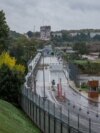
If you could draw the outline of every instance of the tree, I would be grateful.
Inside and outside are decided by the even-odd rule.
[[[32,31],[28,31],[27,34],[29,38],[32,38],[33,36],[33,32]]]
[[[73,50],[79,51],[77,52],[80,54],[88,54],[88,48],[86,44],[87,43],[81,43],[83,42],[79,43],[75,43],[73,46]]]
[[[20,93],[21,88],[20,90],[20,88],[24,80],[23,81],[24,77],[25,67],[23,65],[17,64],[15,58],[11,57],[8,53],[2,53],[2,55],[0,57],[0,98],[8,101],[9,102],[13,103],[14,104],[18,104],[18,100]]]
[[[5,50],[7,49],[7,41],[9,34],[9,28],[6,22],[5,14],[1,9],[0,14],[0,53]]]
[[[24,36],[22,36],[20,37],[15,40],[14,40],[10,46],[9,50],[11,54],[11,55],[15,57],[19,63],[21,63],[26,64],[31,57],[34,57],[36,51],[36,47],[35,49],[37,42],[36,41],[32,39],[33,40],[28,39]]]
[[[11,70],[8,66],[4,64],[0,69],[0,98],[7,101],[12,103],[16,105],[17,105],[19,101],[18,102],[20,94],[20,89],[21,85],[23,82],[22,78],[20,77],[19,79],[18,73],[17,71]]]

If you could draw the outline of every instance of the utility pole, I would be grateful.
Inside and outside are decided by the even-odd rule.
[[[44,63],[44,51],[42,52],[43,58],[43,83],[44,93],[44,97],[43,95],[44,101],[46,99],[45,90],[45,76]]]

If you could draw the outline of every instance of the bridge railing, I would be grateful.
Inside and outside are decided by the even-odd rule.
[[[93,123],[92,124],[91,119],[86,119],[81,116],[79,115],[81,114],[77,114],[75,115],[69,108],[67,111],[66,115],[64,115],[64,111],[62,107],[57,105],[56,104],[52,102],[47,99],[45,99],[34,93],[29,89],[25,88],[24,88],[22,92],[21,104],[23,109],[26,113],[36,125],[40,128],[42,132],[47,133],[99,133],[93,130],[98,127],[98,124],[97,127],[96,127],[95,123]]]
[[[99,129],[99,125],[96,123],[92,122],[90,118],[83,118],[85,117],[81,115],[83,114],[78,113],[80,114],[76,113],[76,111],[74,106],[70,101],[70,106],[68,102],[66,106],[65,104],[66,108],[62,108],[61,106],[56,104],[52,102],[47,99],[44,100],[44,99],[35,93],[33,93],[31,88],[31,86],[29,90],[26,86],[22,89],[21,105],[23,109],[26,113],[36,125],[40,128],[42,132],[47,133],[98,133]],[[34,76],[35,76],[37,72],[37,68],[38,64],[36,61],[36,65],[32,71],[31,71]],[[41,58],[39,58],[38,62],[39,62]]]

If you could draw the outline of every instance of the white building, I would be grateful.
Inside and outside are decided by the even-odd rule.
[[[43,52],[44,52],[44,56],[51,56],[52,52],[53,52],[52,47],[51,45],[48,45],[44,47]]]
[[[50,40],[51,36],[51,26],[41,26],[40,29],[40,39],[43,40]]]
[[[91,38],[95,37],[96,35],[100,35],[100,32],[91,32],[90,35]]]
[[[52,36],[55,37],[62,37],[62,33],[60,32],[52,32]]]

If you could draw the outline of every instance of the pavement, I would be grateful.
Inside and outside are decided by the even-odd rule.
[[[77,115],[80,114],[81,124],[82,126],[87,128],[88,125],[86,124],[88,121],[90,117],[92,121],[93,131],[97,133],[99,133],[96,131],[98,131],[100,127],[99,123],[100,121],[100,117],[96,117],[98,113],[98,115],[100,115],[100,111],[99,113],[100,108],[100,104],[96,104],[93,102],[89,102],[88,98],[87,98],[85,93],[80,93],[75,86],[72,81],[68,80],[69,78],[68,72],[63,67],[63,63],[60,59],[60,62],[55,56],[53,57],[44,57],[44,64],[48,64],[48,66],[44,68],[44,70],[45,84],[43,81],[43,68],[42,70],[38,70],[36,77],[37,82],[36,85],[36,91],[42,98],[44,95],[44,85],[45,87],[45,93],[47,97],[50,101],[54,103],[58,106],[61,106],[62,108],[62,112],[67,118],[68,113],[68,109],[70,110],[71,118],[72,119],[75,121],[77,121]],[[63,95],[64,93],[68,101],[60,103],[59,103],[56,98],[57,94],[57,88],[56,86],[59,81],[60,77],[61,79],[62,83]],[[55,80],[56,85],[55,86],[55,91],[52,91],[51,82],[53,80]],[[42,57],[40,64],[41,65],[43,65],[43,59]],[[69,107],[69,103],[68,105],[69,101],[70,102],[70,106]],[[72,124],[73,126],[73,121]],[[81,107],[81,111],[80,109]]]

